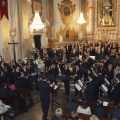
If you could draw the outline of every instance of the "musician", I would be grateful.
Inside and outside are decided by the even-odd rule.
[[[58,67],[54,64],[56,63],[51,63],[50,70],[48,72],[48,78],[52,84],[54,81],[56,85],[57,83],[56,79],[59,73]]]
[[[88,74],[88,78],[89,82],[88,80],[87,85],[86,97],[87,101],[92,102],[96,102],[98,98],[99,92],[98,93],[99,89],[97,85],[96,86],[96,82],[97,81],[93,80],[92,76],[93,78],[92,74]]]
[[[50,55],[51,53],[49,48],[48,48],[44,50],[45,52],[45,57],[44,55],[45,59],[45,70],[46,72],[49,71],[51,64],[51,60]]]
[[[93,63],[93,61],[91,57],[90,58],[90,53],[88,52],[87,51],[86,56],[85,60],[84,60],[88,69],[90,69]]]
[[[63,76],[66,78],[63,80],[64,84],[66,93],[66,95],[69,95],[70,91],[70,78],[71,72],[70,72],[68,64],[65,64],[64,71],[63,72]]]
[[[114,71],[114,77],[116,77],[116,75],[120,73],[120,64],[118,64]]]
[[[61,58],[60,61],[59,66],[62,74],[63,76],[64,66],[67,62],[66,54],[63,54],[62,60]]]
[[[115,80],[116,84],[113,88],[112,90],[113,94],[113,96],[114,104],[117,105],[117,104],[120,100],[120,74],[117,74]]]
[[[41,49],[41,51],[38,49],[36,49],[36,53],[34,55],[34,59],[39,59],[37,58],[43,59],[43,53]]]
[[[96,48],[95,51],[95,58],[97,61],[100,60],[102,55],[101,56],[101,52],[100,48]]]
[[[75,64],[75,69],[74,67],[73,71],[72,75],[73,74],[74,83],[78,82],[76,81],[79,80],[79,78],[83,76],[83,73],[81,69],[80,70],[80,65],[79,64]],[[75,87],[75,96],[78,96],[78,91]]]
[[[76,84],[78,84],[80,86],[81,90],[79,90],[76,88],[75,87],[76,92],[75,90],[76,93],[75,93],[77,97],[79,95],[80,100],[82,97],[82,91],[84,91],[86,89],[85,86],[86,88],[84,80],[84,76],[80,76],[78,80],[77,79]],[[81,84],[79,82],[80,80]]]
[[[108,55],[109,54],[105,55],[105,58],[106,62],[104,63],[103,70],[106,71],[104,70],[108,69],[108,65],[111,64],[110,56]]]
[[[116,50],[117,49],[111,49],[110,57],[113,62],[116,58],[116,53],[117,55]]]
[[[113,65],[111,63],[108,65],[108,69],[105,70],[105,76],[110,83],[111,83],[111,82],[114,78],[114,72]]]

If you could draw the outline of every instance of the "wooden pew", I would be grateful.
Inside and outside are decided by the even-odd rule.
[[[31,91],[26,89],[16,88],[15,90],[18,94],[22,94],[22,95],[30,97],[29,98],[29,106],[33,105],[33,101],[31,95]]]
[[[78,119],[85,120],[89,120],[91,116],[92,115],[81,114],[83,113],[78,113]],[[63,111],[63,115],[69,118],[70,116],[71,118],[71,111]],[[99,120],[108,120],[110,119],[104,118],[99,118]]]
[[[94,108],[97,107],[97,103],[89,102],[88,101],[88,105],[90,108]],[[109,105],[105,108],[107,108],[108,112],[112,112],[110,111],[116,108],[116,106],[110,105]],[[82,101],[79,99],[74,100],[72,101],[75,102],[79,104],[81,104]]]
[[[12,106],[15,111],[15,115],[19,113],[20,112],[17,105],[17,100],[15,98],[11,98],[2,96],[0,96],[0,98],[3,102],[4,103],[8,105]]]

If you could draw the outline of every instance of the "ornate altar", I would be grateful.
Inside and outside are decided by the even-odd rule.
[[[65,23],[65,27],[63,28],[61,27],[59,32],[56,33],[56,40],[59,40],[59,37],[60,35],[63,36],[63,40],[66,41],[75,41],[78,37],[78,32],[75,31],[74,27],[71,28],[69,25],[70,25],[73,19],[75,10],[75,3],[74,6],[70,0],[63,0],[60,5],[58,2],[58,8],[60,13],[61,19],[63,23],[64,25]]]

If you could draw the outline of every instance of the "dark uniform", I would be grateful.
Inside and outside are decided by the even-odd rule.
[[[38,86],[39,90],[41,103],[42,107],[43,115],[42,120],[47,120],[48,113],[50,100],[50,93],[48,93],[54,89],[45,81],[40,81],[39,83],[38,81]]]

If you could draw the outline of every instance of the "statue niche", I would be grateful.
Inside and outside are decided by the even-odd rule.
[[[110,27],[114,26],[113,27],[115,26],[116,16],[116,9],[117,5],[116,0],[98,0],[98,6],[97,4],[98,8],[98,25],[99,27],[103,27],[112,26]]]

